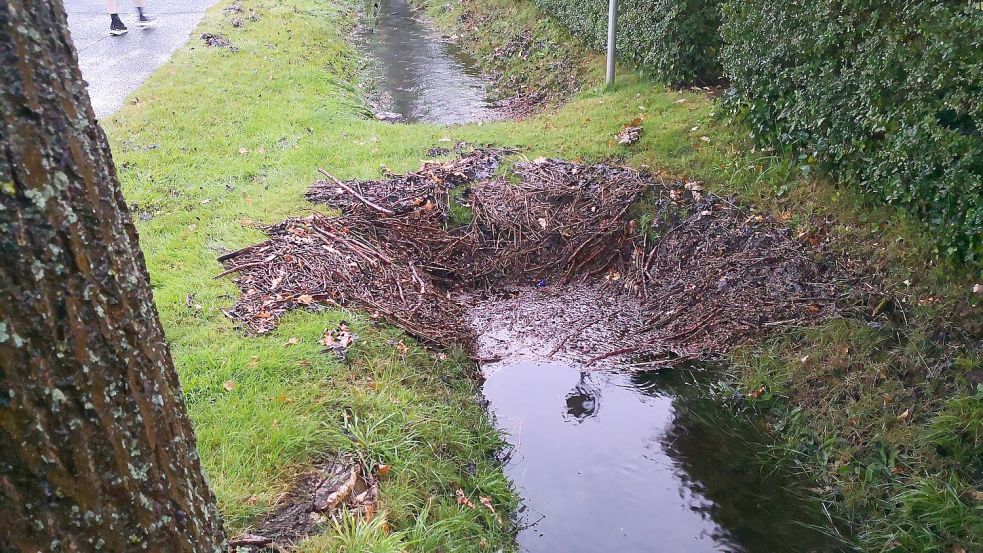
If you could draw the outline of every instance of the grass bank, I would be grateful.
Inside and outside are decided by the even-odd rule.
[[[231,530],[244,529],[272,506],[297,475],[325,456],[344,451],[393,468],[381,482],[380,514],[371,522],[350,521],[306,544],[307,551],[493,551],[511,548],[510,529],[487,510],[458,505],[454,492],[490,497],[501,513],[517,501],[493,458],[500,441],[477,402],[473,368],[459,353],[445,359],[419,347],[399,331],[373,322],[369,315],[336,310],[290,315],[271,336],[244,336],[223,314],[238,293],[229,280],[211,278],[222,270],[216,256],[262,239],[257,227],[314,209],[302,196],[320,166],[341,178],[378,176],[383,168],[400,172],[417,168],[428,148],[459,140],[521,147],[527,155],[590,160],[613,159],[707,182],[708,187],[778,215],[810,240],[824,241],[848,255],[865,258],[883,278],[886,302],[867,307],[867,315],[794,332],[735,356],[733,384],[767,411],[786,446],[777,451],[821,481],[819,492],[861,531],[859,538],[871,550],[934,550],[983,548],[980,501],[983,394],[972,391],[981,360],[970,344],[981,336],[979,297],[972,294],[973,273],[933,257],[922,229],[891,210],[870,208],[864,198],[803,175],[802,161],[785,153],[755,151],[745,140],[746,132],[714,118],[714,104],[703,91],[671,91],[627,74],[613,91],[600,91],[598,61],[526,2],[475,0],[430,6],[441,22],[459,26],[461,41],[501,75],[502,94],[547,83],[551,99],[581,90],[570,102],[522,121],[444,128],[426,125],[390,125],[366,119],[357,81],[360,61],[345,37],[355,18],[355,6],[342,0],[244,0],[240,27],[221,4],[209,13],[189,43],[132,96],[126,107],[104,121],[141,237],[161,317],[174,352],[207,471]],[[360,337],[344,362],[321,352],[320,335],[345,319]],[[616,145],[614,135],[636,117],[643,120],[642,140],[633,146]],[[196,37],[202,32],[224,33],[238,50],[208,47]]]

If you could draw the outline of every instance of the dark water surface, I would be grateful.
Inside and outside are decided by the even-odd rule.
[[[473,59],[457,46],[442,38],[426,24],[406,0],[380,0],[369,5],[367,10],[372,17],[360,36],[363,47],[373,62],[372,71],[381,109],[399,114],[402,122],[424,122],[444,124],[464,123],[502,118],[503,114],[495,105],[487,100],[486,85]]]
[[[487,366],[484,393],[499,424],[516,450],[505,468],[524,501],[523,521],[536,524],[519,532],[520,551],[535,553],[620,552],[743,552],[754,553],[847,551],[810,524],[825,527],[828,523],[817,506],[788,491],[802,485],[777,474],[766,474],[759,453],[764,444],[764,435],[754,422],[700,393],[693,381],[702,371],[688,369],[629,373],[608,370],[583,372],[569,364],[524,362]]]

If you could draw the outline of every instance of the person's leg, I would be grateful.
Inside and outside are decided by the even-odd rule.
[[[126,33],[128,30],[118,16],[119,6],[118,0],[106,0],[107,12],[111,16],[110,34],[114,36],[118,36]]]
[[[154,23],[153,19],[146,15],[144,11],[146,4],[146,0],[132,0],[132,5],[136,8],[138,15],[137,25],[141,27],[149,27]]]

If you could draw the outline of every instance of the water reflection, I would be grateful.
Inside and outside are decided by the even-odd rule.
[[[830,552],[842,550],[830,538],[806,525],[825,523],[820,514],[785,487],[794,484],[782,474],[767,475],[758,462],[762,436],[754,423],[692,393],[679,370],[656,374],[585,373],[565,365],[528,363],[489,368],[484,390],[500,426],[510,434],[516,452],[506,469],[535,521],[541,515],[545,518],[517,536],[522,550],[533,553],[594,551],[645,552]]]
[[[578,423],[596,415],[600,405],[600,390],[593,386],[590,380],[590,373],[585,372],[581,372],[580,381],[576,387],[566,396],[566,414]]]
[[[457,46],[442,39],[426,26],[415,9],[405,0],[383,0],[366,6],[370,16],[360,38],[360,43],[373,61],[372,71],[378,94],[377,102],[387,111],[396,112],[404,122],[428,122],[444,124],[453,124],[501,118],[501,113],[487,98],[484,82],[474,60]]]

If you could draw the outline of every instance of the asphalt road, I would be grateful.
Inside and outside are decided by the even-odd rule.
[[[91,101],[97,117],[106,116],[122,106],[125,99],[185,42],[204,14],[217,0],[147,0],[146,13],[156,18],[156,25],[149,29],[141,29],[135,26],[136,12],[128,0],[120,0],[120,17],[130,30],[127,34],[116,37],[108,35],[110,19],[106,12],[104,0],[64,0],[70,30],[79,58],[79,64],[84,78],[87,82]]]

